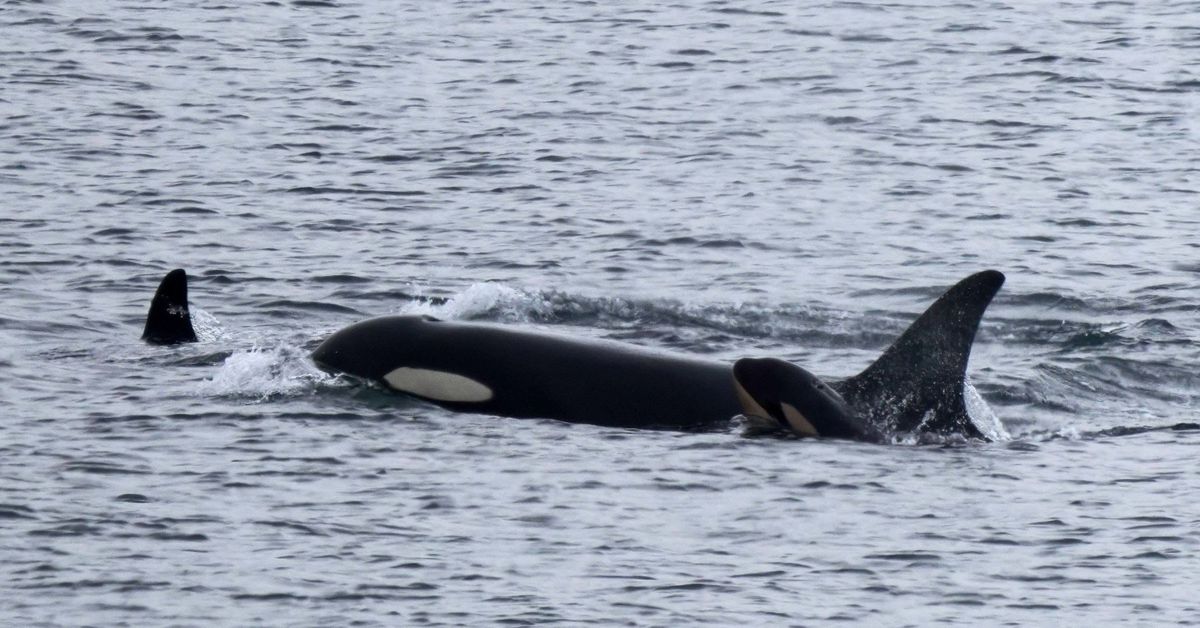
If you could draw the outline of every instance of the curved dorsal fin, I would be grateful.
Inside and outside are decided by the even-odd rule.
[[[861,416],[886,429],[903,432],[919,428],[925,432],[962,434],[980,439],[982,435],[969,418],[963,397],[965,373],[972,345],[983,313],[1004,282],[1005,276],[994,269],[974,274],[960,281],[941,296],[872,364],[859,374],[835,385],[836,389]]]
[[[162,280],[151,302],[142,339],[151,344],[172,344],[197,341],[188,309],[187,276],[183,269],[175,269],[168,273]]]

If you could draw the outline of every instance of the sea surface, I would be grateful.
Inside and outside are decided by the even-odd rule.
[[[417,2],[301,0],[288,2],[0,1],[0,624],[8,626],[665,626],[1200,625],[1200,2],[1142,2]],[[632,430],[453,413],[318,371],[306,356],[330,332],[372,315],[422,313],[616,340],[719,360],[776,355],[834,379],[861,371],[948,285],[988,267],[1009,277],[982,323],[969,370],[977,417],[999,422],[997,442],[867,443],[742,437],[737,425],[707,433]],[[163,273],[186,267],[201,343],[163,348],[138,341],[149,300]]]

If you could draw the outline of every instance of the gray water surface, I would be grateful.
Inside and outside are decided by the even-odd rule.
[[[885,625],[1194,625],[1200,622],[1200,486],[1196,405],[1200,398],[1200,186],[1200,3],[577,3],[535,7],[516,2],[71,3],[0,1],[0,408],[0,623],[15,625]],[[834,378],[861,371],[949,284],[986,267],[1005,271],[1009,281],[987,314],[972,357],[971,384],[1010,436],[994,443],[890,444],[741,438],[735,426],[709,434],[639,431],[451,413],[320,373],[306,354],[331,331],[369,316],[405,312],[506,323],[728,360],[750,355],[777,355]],[[137,341],[157,279],[175,266],[189,269],[200,344],[152,348]]]

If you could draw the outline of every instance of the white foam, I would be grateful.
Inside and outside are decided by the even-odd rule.
[[[549,315],[553,310],[552,304],[544,296],[527,292],[498,283],[490,282],[474,283],[461,292],[440,303],[422,300],[408,303],[401,309],[401,313],[417,315],[425,314],[445,319],[463,319],[477,317],[486,314],[499,314],[500,319],[522,322],[526,322]]]
[[[964,400],[968,415],[984,437],[991,441],[1012,441],[1012,436],[1004,427],[999,418],[982,397],[968,379],[964,383]]]
[[[227,335],[217,318],[208,312],[198,308],[192,307],[190,310],[193,327],[199,341],[204,342],[211,342],[222,339]]]
[[[1076,426],[1070,425],[1059,429],[1054,435],[1065,440],[1079,440],[1083,437]]]
[[[278,395],[294,394],[312,388],[314,384],[332,378],[314,366],[306,352],[297,347],[279,346],[271,349],[254,348],[234,353],[227,358],[212,379],[204,381],[200,387],[201,394],[212,395],[245,396],[263,400]]]

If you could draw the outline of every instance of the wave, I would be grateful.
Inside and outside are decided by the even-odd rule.
[[[248,350],[234,352],[225,359],[211,379],[205,380],[199,387],[197,394],[240,398],[256,401],[266,401],[276,397],[294,395],[313,391],[320,385],[326,385],[339,379],[318,369],[309,357],[308,351],[296,346],[280,345],[269,348],[254,347]]]
[[[583,296],[558,290],[527,290],[493,282],[475,283],[450,297],[425,297],[418,294],[402,293],[408,300],[396,310],[402,314],[424,314],[446,319],[556,325],[597,329],[624,340],[664,340],[673,347],[705,352],[712,347],[687,345],[687,338],[702,337],[693,332],[706,332],[709,340],[752,339],[835,347],[883,347],[912,321],[899,314],[882,330],[872,322],[834,309],[807,305],[771,306],[747,303],[702,305],[669,299],[637,299]]]

